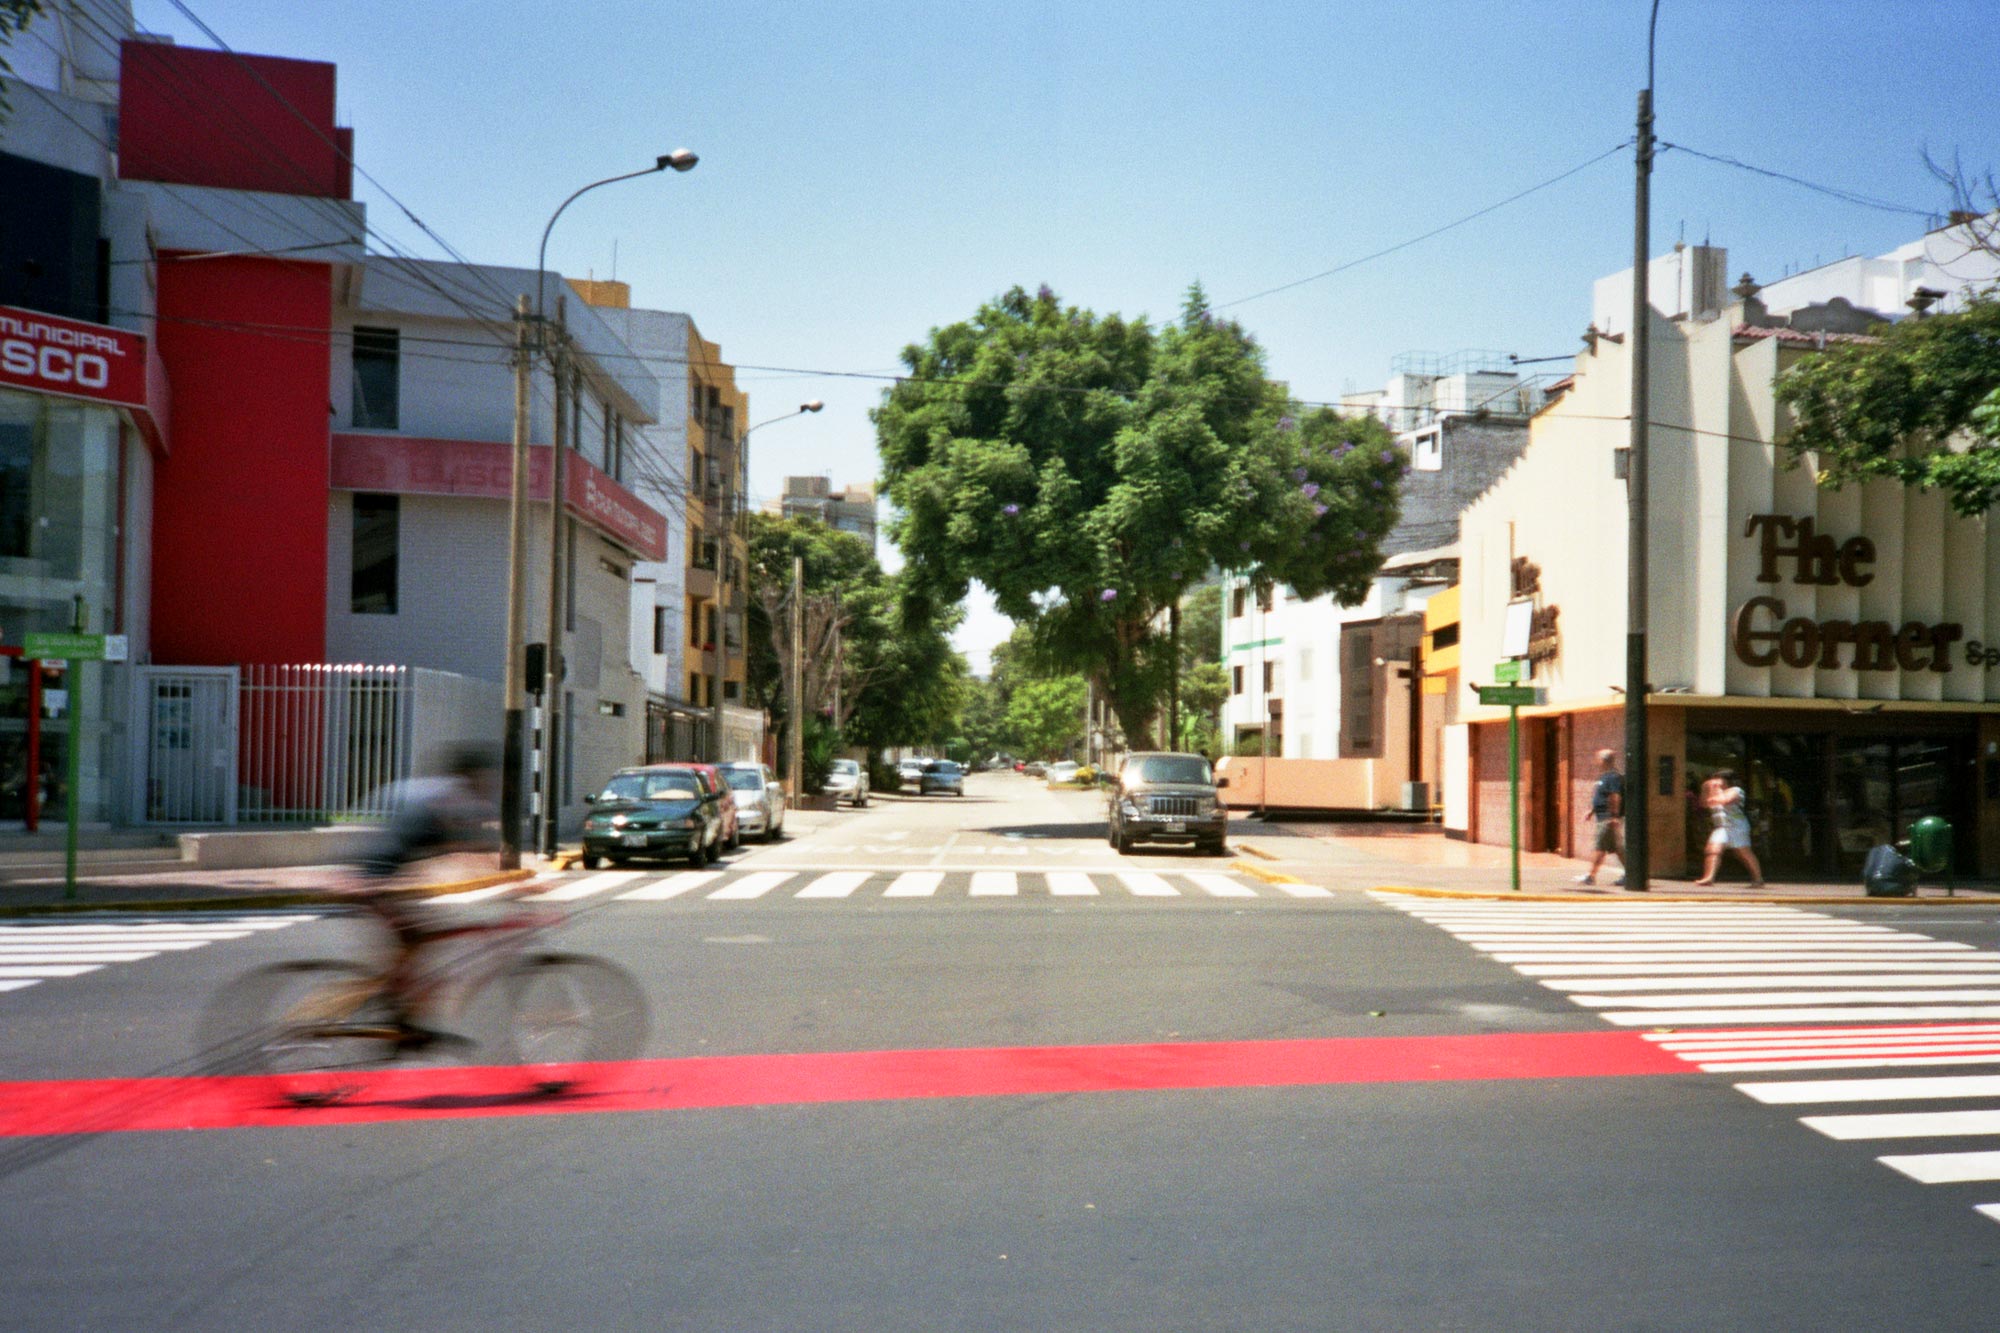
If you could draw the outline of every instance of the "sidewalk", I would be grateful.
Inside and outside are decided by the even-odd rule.
[[[1615,858],[1608,857],[1595,886],[1575,883],[1589,862],[1547,853],[1521,853],[1520,893],[1511,890],[1510,849],[1449,838],[1436,826],[1369,822],[1260,821],[1239,815],[1231,820],[1231,841],[1250,871],[1283,874],[1326,887],[1394,889],[1429,896],[1536,901],[1625,902],[1656,901],[1775,902],[1790,904],[1891,905],[1919,900],[1990,907],[2000,902],[2000,883],[1959,881],[1953,897],[1942,883],[1923,882],[1913,898],[1869,898],[1857,878],[1852,881],[1774,882],[1752,889],[1736,865],[1727,865],[1718,884],[1699,888],[1688,879],[1653,878],[1646,893],[1630,893],[1613,884],[1620,874]]]

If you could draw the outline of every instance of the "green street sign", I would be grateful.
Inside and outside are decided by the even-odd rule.
[[[22,654],[25,658],[48,661],[60,660],[119,661],[126,659],[127,636],[81,633],[29,633],[23,636]]]
[[[1514,684],[1475,685],[1482,706],[1533,706],[1546,704],[1546,688]]]
[[[1496,663],[1493,671],[1494,681],[1502,683],[1517,683],[1522,680],[1524,663],[1521,659],[1508,659]]]

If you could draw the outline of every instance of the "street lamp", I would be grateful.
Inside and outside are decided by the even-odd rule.
[[[595,181],[572,192],[553,213],[543,231],[538,252],[535,308],[531,327],[524,297],[516,305],[515,398],[511,487],[506,654],[504,674],[504,712],[501,829],[501,866],[509,870],[520,867],[524,805],[525,616],[530,390],[531,365],[534,354],[550,349],[543,322],[547,244],[555,222],[580,195],[605,185],[670,169],[684,173],[696,166],[698,155],[683,148],[657,158],[652,167]],[[556,439],[551,477],[552,544],[560,529],[563,441]],[[557,620],[552,614],[544,677],[551,700],[561,669]],[[558,403],[555,419],[562,419]]]
[[[726,527],[723,537],[717,590],[722,622],[716,646],[717,658],[716,688],[712,704],[712,754],[717,763],[729,758],[724,750],[724,695],[726,688],[730,601],[729,576],[732,560],[739,497],[725,485],[722,506]],[[747,475],[747,443],[751,434],[765,426],[801,415],[821,412],[824,400],[814,399],[803,403],[795,410],[756,424],[743,431],[736,442],[736,457],[731,460],[728,476]]]

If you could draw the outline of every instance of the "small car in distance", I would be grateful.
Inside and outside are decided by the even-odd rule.
[[[1045,777],[1050,784],[1064,784],[1073,782],[1080,767],[1076,762],[1064,760],[1048,765],[1045,770]]]
[[[836,804],[844,802],[859,808],[867,805],[869,792],[867,772],[858,761],[851,759],[835,759],[826,780],[825,792],[835,797]]]
[[[903,784],[914,787],[919,784],[928,760],[913,757],[900,760],[897,766],[899,779]]]
[[[1025,776],[1034,777],[1043,776],[1045,771],[1044,766],[1040,761],[1026,761],[1019,771]]]
[[[720,792],[703,773],[689,765],[647,765],[614,772],[601,792],[587,799],[593,807],[583,826],[583,856],[586,866],[621,865],[633,859],[670,859],[684,857],[698,869],[716,857],[724,834]]]
[[[965,776],[963,768],[952,760],[935,760],[926,765],[919,779],[918,790],[920,795],[940,792],[963,797]]]
[[[1193,844],[1209,855],[1219,855],[1225,852],[1228,812],[1218,797],[1218,789],[1228,781],[1215,779],[1207,759],[1197,754],[1170,752],[1141,752],[1128,755],[1109,794],[1108,841],[1122,854],[1129,854],[1138,841]]]
[[[720,765],[721,774],[731,793],[742,837],[756,836],[767,843],[781,837],[786,807],[785,795],[768,768],[759,762],[739,761]]]

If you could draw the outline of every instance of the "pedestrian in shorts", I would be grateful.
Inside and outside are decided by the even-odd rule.
[[[1623,824],[1623,776],[1618,769],[1616,752],[1606,748],[1597,753],[1601,771],[1592,792],[1590,818],[1595,823],[1594,852],[1589,870],[1577,877],[1576,883],[1588,885],[1593,884],[1607,854],[1615,854],[1624,865]],[[1622,872],[1615,881],[1616,886],[1625,886],[1627,876]]]

